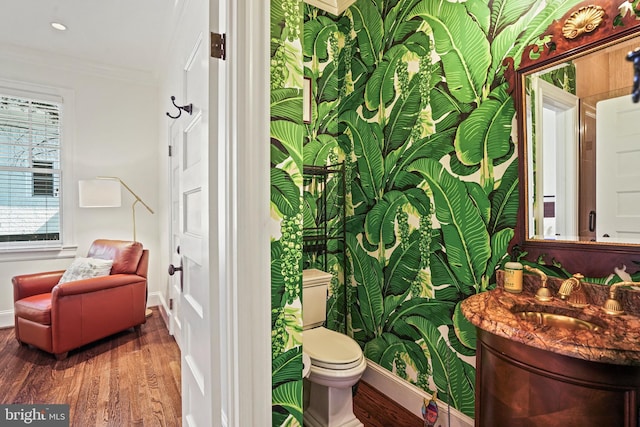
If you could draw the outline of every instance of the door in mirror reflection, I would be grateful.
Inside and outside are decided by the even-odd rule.
[[[598,241],[627,242],[640,243],[640,104],[633,103],[629,95],[599,101],[596,106],[596,138],[598,142],[596,157],[596,234]]]
[[[563,90],[533,75],[531,79],[531,92],[533,96],[533,109],[535,118],[529,140],[535,142],[529,145],[529,158],[533,160],[533,166],[528,170],[529,194],[533,195],[529,200],[529,212],[533,213],[529,219],[530,238],[543,239],[575,238],[578,233],[577,217],[578,185],[578,140],[577,136],[578,116],[578,97]],[[544,168],[535,166],[544,164]]]

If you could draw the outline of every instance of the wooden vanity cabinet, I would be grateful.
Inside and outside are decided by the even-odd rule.
[[[639,427],[638,412],[640,385],[640,367],[592,362],[546,351],[501,337],[478,328],[476,378],[475,427]]]

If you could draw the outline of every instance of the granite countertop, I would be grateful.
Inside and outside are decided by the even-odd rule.
[[[506,291],[500,286],[493,290],[472,296],[462,302],[461,307],[464,316],[476,327],[499,336],[537,348],[568,356],[596,362],[640,366],[640,317],[632,314],[625,314],[618,316],[607,315],[598,304],[589,305],[584,308],[574,308],[556,297],[551,302],[541,302],[536,299],[530,283],[521,294],[516,294]],[[521,311],[542,311],[550,313],[566,315],[590,322],[599,326],[599,330],[574,330],[557,326],[541,325],[521,318],[513,314]]]

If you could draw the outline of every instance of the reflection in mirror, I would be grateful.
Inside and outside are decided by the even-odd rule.
[[[575,159],[577,159],[578,99],[575,95],[545,80],[556,71],[560,71],[562,75],[573,69],[563,64],[563,68],[543,74],[537,73],[528,77],[530,95],[527,99],[528,111],[532,112],[531,126],[528,130],[530,139],[528,158],[532,160],[532,165],[539,165],[544,167],[530,167],[528,176],[529,192],[532,196],[529,200],[529,211],[533,213],[530,217],[529,229],[532,233],[531,237],[555,238],[555,236],[577,236],[577,165]]]
[[[640,105],[632,102],[633,67],[626,59],[628,52],[640,46],[640,38],[635,38],[527,75],[524,82],[526,115],[527,201],[527,238],[534,240],[590,241],[613,243],[640,243]]]

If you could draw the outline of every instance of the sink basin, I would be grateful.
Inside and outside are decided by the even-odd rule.
[[[521,311],[513,313],[519,318],[543,326],[548,326],[574,330],[581,330],[598,331],[603,328],[599,325],[588,321],[565,315],[538,311]]]

